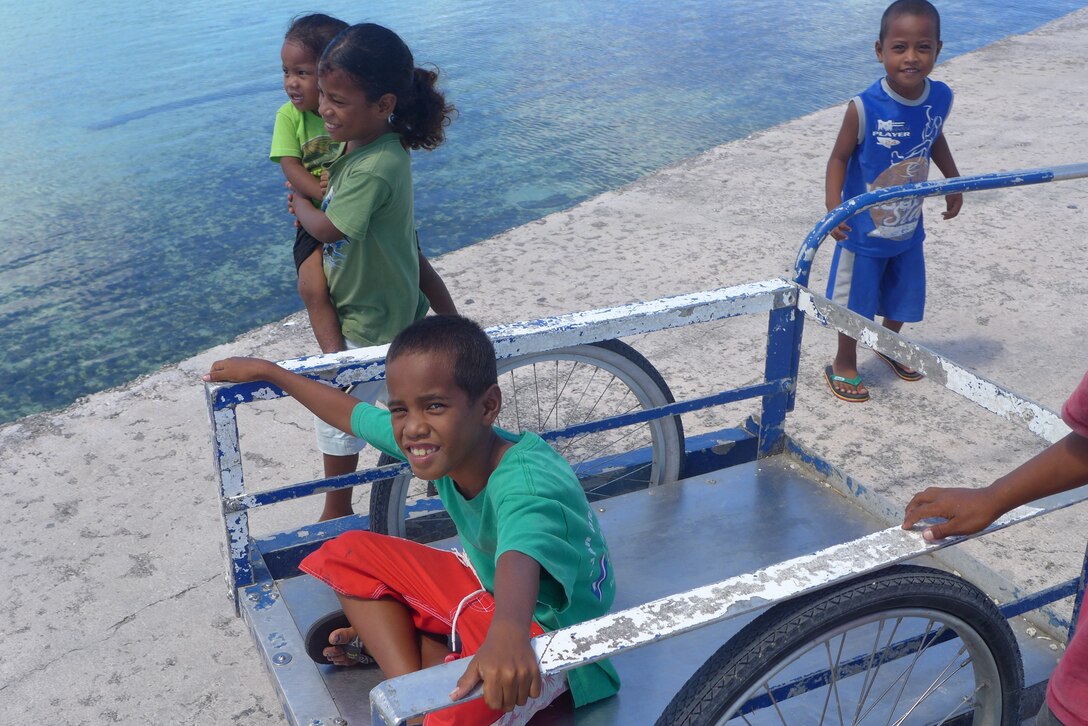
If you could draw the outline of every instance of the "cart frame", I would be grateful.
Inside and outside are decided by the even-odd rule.
[[[623,426],[747,399],[760,399],[760,414],[740,427],[688,439],[688,474],[789,451],[847,492],[861,496],[861,486],[847,474],[805,449],[785,433],[785,421],[795,399],[804,316],[848,335],[876,351],[920,370],[929,380],[1053,443],[1069,431],[1056,413],[983,376],[831,302],[806,287],[815,251],[830,230],[849,217],[889,200],[1032,184],[1088,176],[1088,163],[1068,166],[919,183],[872,192],[847,202],[821,220],[800,248],[793,281],[772,280],[489,328],[499,359],[758,313],[768,314],[765,367],[762,382],[548,433],[552,439]],[[344,724],[315,669],[286,634],[298,629],[275,584],[292,573],[300,560],[326,540],[348,529],[368,526],[366,516],[308,526],[266,538],[254,538],[249,532],[248,511],[268,505],[387,478],[402,466],[371,468],[340,477],[287,485],[256,493],[246,491],[235,409],[251,402],[283,397],[283,391],[267,383],[207,384],[206,391],[213,434],[213,452],[226,545],[226,581],[237,612],[246,619],[279,691],[288,718],[292,723]],[[748,613],[852,577],[953,545],[969,537],[928,544],[917,533],[891,528],[742,575],[609,614],[590,621],[539,636],[533,643],[543,673],[557,673]],[[446,696],[468,663],[456,661],[382,683],[370,693],[373,723],[401,724],[418,715],[449,705]],[[340,387],[384,377],[385,345],[338,354],[314,356],[281,363],[286,369]],[[1076,596],[1070,635],[1084,595],[1088,551],[1079,576],[1001,606],[1001,613],[1010,618],[1072,595]],[[1087,493],[1041,507],[1020,507],[975,537],[1088,499]],[[720,447],[724,439],[741,446]]]

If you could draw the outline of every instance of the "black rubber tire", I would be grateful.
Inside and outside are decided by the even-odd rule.
[[[736,707],[748,701],[750,691],[778,667],[806,650],[806,645],[857,620],[890,611],[924,611],[934,616],[958,619],[974,630],[994,660],[1001,692],[993,697],[1000,705],[1000,720],[987,721],[986,726],[1013,726],[1020,723],[1020,701],[1023,684],[1023,670],[1019,650],[1010,627],[993,602],[977,587],[950,573],[925,567],[898,565],[772,607],[743,628],[702,665],[672,700],[656,722],[658,726],[704,726],[718,723]],[[962,717],[945,723],[971,723]],[[789,723],[778,713],[776,719]],[[745,723],[741,716],[735,723]]]
[[[393,494],[403,492],[403,488],[397,480],[401,477],[411,477],[411,473],[407,472],[398,476],[374,481],[371,486],[369,510],[370,531],[381,534],[401,534],[390,526],[392,517],[390,511],[402,509],[396,502],[392,501]],[[449,529],[449,533],[443,536],[443,531],[436,532],[434,539],[418,537],[408,537],[420,541],[435,541],[455,534],[455,529],[450,521],[447,526],[443,526],[442,530]],[[400,462],[399,460],[382,452],[377,462],[378,467]]]
[[[441,517],[423,517],[405,522],[403,518],[404,499],[409,475],[376,481],[372,484],[370,498],[370,531],[407,537],[420,542],[428,542],[453,536],[455,532],[451,521]],[[657,406],[676,401],[664,379],[649,361],[631,346],[618,340],[606,340],[564,349],[556,352],[560,358],[569,353],[591,361],[606,355],[611,361],[597,366],[604,370],[612,371],[619,361],[628,374],[638,375],[640,388],[650,389]],[[683,428],[680,415],[661,419],[661,437],[669,440],[666,447],[668,462],[663,466],[662,483],[671,483],[683,476],[685,451]],[[531,365],[538,357],[551,355],[546,353],[539,356],[525,356],[511,361],[515,370],[520,362]],[[383,455],[379,460],[378,465],[393,463],[394,459]],[[500,379],[505,375],[500,367]]]

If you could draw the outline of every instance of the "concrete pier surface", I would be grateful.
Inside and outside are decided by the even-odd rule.
[[[37,415],[0,427],[0,568],[0,723],[278,723],[280,706],[245,629],[226,598],[207,417],[199,375],[217,358],[235,354],[285,359],[314,351],[303,317],[296,315],[116,389],[89,396],[65,410]],[[800,241],[822,215],[824,167],[845,107],[838,105],[704,153],[620,189],[435,261],[463,312],[487,325],[777,277],[788,277]],[[1052,408],[1058,408],[1088,367],[1088,242],[1088,179],[968,195],[958,219],[941,221],[942,200],[927,201],[928,305],[925,322],[907,327],[904,334]],[[1043,448],[1043,443],[927,382],[903,384],[872,353],[860,352],[861,371],[874,395],[864,406],[841,403],[829,394],[820,374],[835,348],[831,331],[807,325],[797,407],[788,424],[790,434],[867,485],[874,501],[899,512],[913,492],[929,485],[983,485]],[[1088,8],[938,66],[933,76],[949,83],[958,95],[945,132],[962,174],[1088,162],[1088,73]],[[958,548],[953,566],[973,580],[993,584],[1002,599],[1017,588],[1034,589],[1072,577],[1085,546],[1084,507],[1075,507]],[[690,328],[633,342],[662,372],[678,397],[755,378],[762,353],[752,352],[765,324],[762,320]],[[315,477],[320,469],[306,419],[289,400],[242,413],[247,481],[273,485]],[[257,530],[318,512],[315,500],[253,524]],[[812,287],[823,288],[830,250],[818,254]]]

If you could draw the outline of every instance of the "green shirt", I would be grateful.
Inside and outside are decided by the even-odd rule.
[[[429,303],[419,287],[419,262],[415,236],[412,181],[409,155],[402,145],[400,134],[388,133],[336,160],[330,168],[330,177],[323,207],[330,222],[346,236],[344,240],[324,246],[324,265],[331,298],[341,323],[342,334],[348,339],[362,345],[387,344],[403,329],[426,314]]]
[[[499,556],[508,551],[519,551],[539,562],[542,572],[534,619],[546,632],[605,615],[615,598],[615,581],[607,546],[596,517],[575,474],[566,461],[536,434],[529,432],[517,435],[496,428],[498,435],[515,444],[506,451],[481,493],[471,499],[464,499],[449,476],[435,482],[438,492],[459,533],[459,538],[484,588],[493,593],[495,572]],[[619,677],[609,662],[600,661],[567,672],[568,682],[577,707],[613,695],[619,688]],[[353,433],[389,455],[405,460],[394,439],[389,412],[362,402],[355,407],[352,417]]]
[[[270,154],[270,160],[277,163],[284,157],[299,158],[303,166],[317,178],[342,154],[343,144],[332,140],[327,133],[322,118],[313,112],[303,112],[296,108],[293,103],[287,102],[277,111],[273,133]]]

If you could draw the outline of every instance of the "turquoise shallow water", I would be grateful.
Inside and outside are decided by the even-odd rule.
[[[288,20],[301,6],[282,2],[99,3],[44,0],[34,4],[6,3],[0,41],[8,103],[0,124],[8,149],[0,174],[7,204],[0,205],[0,330],[0,422],[67,404],[81,395],[113,386],[299,309],[290,257],[291,231],[278,168],[266,160],[272,118],[284,97],[279,81],[279,49]],[[461,111],[443,148],[415,155],[416,207],[424,249],[432,255],[459,248],[613,188],[692,154],[850,97],[880,74],[871,50],[884,0],[791,2],[712,0],[601,0],[597,2],[442,0],[413,4],[379,0],[365,4],[331,1],[318,9],[354,22],[370,20],[397,29],[420,61],[438,65],[450,97]],[[1023,32],[1086,4],[1057,0],[1010,4],[979,0],[939,1],[944,21],[944,60],[1011,34]]]

